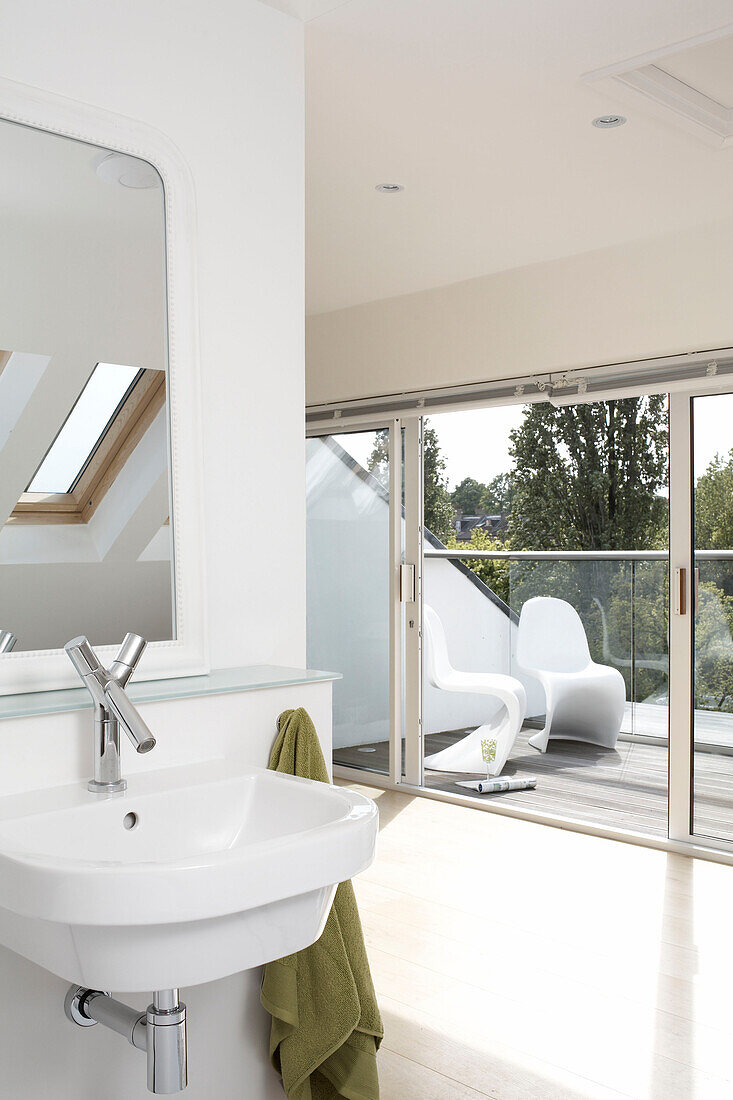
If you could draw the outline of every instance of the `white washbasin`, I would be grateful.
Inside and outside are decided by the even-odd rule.
[[[216,979],[301,949],[319,937],[337,884],[363,870],[373,860],[378,814],[373,802],[352,791],[223,761],[128,776],[128,791],[102,799],[79,784],[0,798],[0,943],[69,981],[97,989],[124,991],[183,987]]]

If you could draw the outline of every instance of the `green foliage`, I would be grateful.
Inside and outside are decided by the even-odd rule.
[[[544,403],[525,407],[522,424],[511,434],[512,473],[496,476],[484,492],[477,511],[510,516],[506,544],[482,531],[473,532],[469,545],[454,538],[449,545],[464,550],[646,549],[666,546],[667,427],[665,398],[653,397],[559,408]],[[618,666],[627,683],[627,697],[640,700],[666,692],[667,612],[667,566],[664,562],[508,561],[465,558],[466,564],[517,613],[532,596],[559,595],[577,608],[583,621],[594,660]]]
[[[471,477],[467,477],[452,491],[451,498],[454,507],[463,515],[507,515],[511,511],[513,491],[513,482],[510,474],[504,473],[496,476],[486,485]]]
[[[468,476],[448,495],[445,468],[434,429],[425,428],[425,523],[449,547],[463,552],[529,548],[536,550],[664,549],[667,545],[667,422],[665,398],[651,397],[558,408],[545,403],[527,406],[521,426],[512,432],[510,452],[516,466],[511,473],[498,475],[487,486]],[[627,683],[627,698],[637,701],[666,698],[668,677],[668,563],[664,561],[513,561],[465,557],[463,562],[516,613],[532,595],[560,595],[580,611],[593,659],[619,668]],[[695,630],[695,707],[733,712],[733,562],[702,562]],[[697,481],[695,491],[695,545],[700,549],[733,549],[733,450],[724,458],[717,456]],[[469,543],[455,538],[452,504],[464,514],[506,514],[510,516],[506,543],[484,531],[472,531]],[[374,473],[386,468],[386,451],[376,445],[369,467]]]
[[[730,581],[729,563],[702,562],[698,592],[698,604],[695,619],[695,708],[733,712],[733,648],[731,641],[733,626],[733,598],[724,592],[720,574],[725,571],[724,580]]]
[[[385,428],[376,430],[374,445],[367,464],[368,471],[373,474],[385,489],[389,489],[389,430]]]
[[[695,546],[699,549],[733,549],[733,449],[724,460],[717,454],[706,470],[697,480],[694,495]]]
[[[442,541],[450,538],[454,530],[454,512],[445,474],[446,462],[442,455],[435,430],[427,426],[427,420],[424,433],[424,522],[427,529]],[[374,444],[367,463],[367,468],[385,489],[389,489],[389,432],[386,428],[376,430]]]
[[[733,655],[731,641],[733,633],[733,561],[699,561],[700,575],[697,612],[695,619],[695,706],[700,709],[733,710]],[[694,492],[694,535],[696,549],[733,549],[733,450],[724,458],[717,454],[696,482]]]
[[[451,496],[452,504],[464,515],[475,515],[480,513],[482,500],[487,491],[487,486],[471,477],[466,477],[454,490]]]
[[[423,430],[424,526],[434,535],[445,543],[454,532],[454,511],[445,473],[446,462],[441,454],[437,434],[433,428],[427,426],[427,419]]]
[[[465,563],[480,579],[506,603],[510,604],[510,561],[501,559],[497,560],[479,558],[466,558]],[[483,530],[473,530],[469,542],[458,540],[453,531],[446,541],[447,548],[469,553],[471,549],[479,551],[502,551],[507,548],[501,541]]]
[[[509,534],[512,542],[538,549],[633,549],[656,548],[666,545],[667,500],[660,494],[667,482],[667,431],[666,400],[662,395],[557,407],[545,402],[526,406],[522,424],[511,432],[510,454],[514,460],[513,482],[514,492]]]
[[[487,485],[482,496],[479,510],[481,514],[507,515],[511,512],[514,492],[514,483],[512,475],[508,473],[503,473],[494,477]]]

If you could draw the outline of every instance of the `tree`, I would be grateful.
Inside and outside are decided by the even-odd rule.
[[[480,504],[480,513],[505,516],[511,513],[514,489],[514,483],[511,473],[502,473],[494,477],[485,488]]]
[[[464,515],[475,515],[480,514],[482,505],[481,503],[487,491],[487,486],[470,477],[466,477],[456,486],[451,495],[452,504]]]
[[[697,549],[733,549],[733,449],[726,458],[716,455],[704,473],[697,479],[694,492],[694,508],[695,544]]]
[[[695,622],[695,706],[699,708],[733,711],[733,648],[731,641],[733,630],[733,572],[729,560],[698,560],[699,576]],[[697,478],[694,490],[694,535],[696,550],[730,550],[733,546],[733,450],[724,458],[717,454],[702,475]]]
[[[666,545],[667,500],[661,494],[667,483],[667,428],[666,399],[660,395],[558,407],[543,402],[527,406],[522,424],[511,432],[510,453],[514,459],[512,512],[509,528],[511,544],[539,550],[570,549],[590,550],[659,548]]]
[[[667,545],[667,422],[665,397],[653,396],[559,407],[546,403],[527,405],[521,424],[511,434],[513,496],[508,527],[509,542],[512,548],[538,550],[623,550],[663,548]],[[614,654],[625,678],[629,698],[642,699],[666,690],[665,670],[635,670],[633,686],[627,661],[633,651],[662,661],[667,650],[666,600],[666,569],[655,562],[564,561],[519,561],[511,571],[511,606],[517,611],[531,596],[552,594],[567,599],[581,614],[593,659],[612,664]]]
[[[729,711],[733,710],[733,646],[731,642],[731,627],[733,623],[733,598],[725,594],[720,586],[712,581],[704,581],[699,584],[697,595],[697,609],[695,617],[695,668],[694,683],[696,708]]]
[[[389,429],[383,428],[375,431],[375,438],[372,451],[367,463],[367,468],[385,489],[389,489]]]
[[[454,511],[445,475],[446,461],[442,456],[436,430],[428,426],[425,420],[423,431],[423,469],[424,491],[424,525],[431,533],[444,542],[449,539],[454,529]]]
[[[429,531],[444,542],[452,534],[454,522],[454,512],[445,474],[446,462],[441,453],[436,431],[428,426],[426,422],[423,434],[424,462],[424,524]],[[385,488],[389,488],[389,432],[386,428],[377,430],[372,451],[367,462],[367,469]]]
[[[465,557],[462,562],[508,605],[510,603],[511,591],[510,563],[505,559],[475,558]],[[480,551],[502,551],[506,549],[502,541],[483,530],[472,530],[469,541],[459,541],[453,531],[445,541],[448,549],[456,549],[468,555],[471,550]]]

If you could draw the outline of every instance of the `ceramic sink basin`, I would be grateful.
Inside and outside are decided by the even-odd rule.
[[[207,982],[296,951],[318,939],[338,883],[357,874],[373,860],[378,815],[374,803],[355,792],[250,767],[233,768],[229,761],[129,776],[127,792],[100,799],[81,784],[0,798],[0,943],[67,980],[96,989],[124,991],[179,987]]]

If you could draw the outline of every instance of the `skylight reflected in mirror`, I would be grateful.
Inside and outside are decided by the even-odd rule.
[[[68,493],[85,467],[141,372],[139,368],[116,364],[98,363],[27,489],[27,493]]]

